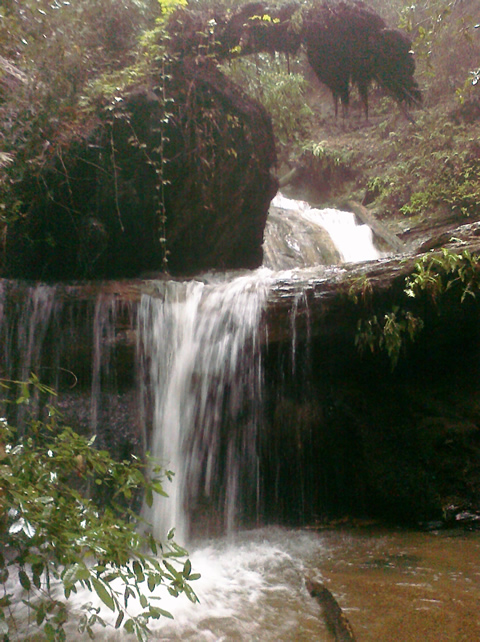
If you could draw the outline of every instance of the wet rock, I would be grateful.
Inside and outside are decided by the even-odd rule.
[[[253,268],[261,265],[263,233],[270,201],[277,189],[277,183],[270,173],[275,161],[275,147],[270,119],[263,107],[245,95],[221,73],[210,59],[187,58],[172,63],[166,92],[172,101],[167,123],[161,92],[152,86],[139,86],[116,96],[112,103],[98,105],[95,115],[70,138],[50,150],[41,171],[27,175],[16,191],[24,207],[17,221],[9,226],[5,255],[5,273],[8,277],[62,281],[76,279],[136,277],[147,271],[168,271],[175,274],[190,274],[209,269]]]

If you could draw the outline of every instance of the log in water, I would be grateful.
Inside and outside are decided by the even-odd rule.
[[[329,631],[337,642],[355,642],[356,639],[351,626],[336,599],[328,588],[323,584],[317,580],[307,576],[305,579],[307,589],[312,597],[316,599],[321,607],[326,624]]]

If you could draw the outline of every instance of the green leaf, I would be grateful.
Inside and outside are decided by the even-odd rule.
[[[98,596],[104,603],[108,607],[113,611],[115,610],[115,603],[112,596],[107,590],[103,584],[97,578],[93,577],[91,579],[94,589]]]
[[[168,497],[168,495],[164,490],[162,484],[158,481],[154,481],[152,484],[153,491],[158,494],[165,497]]]
[[[30,591],[31,587],[31,583],[26,573],[22,568],[19,572],[19,580],[21,585],[26,591]]]
[[[125,608],[127,607],[129,597],[135,597],[135,593],[134,592],[131,588],[127,586],[125,590],[124,596],[124,600]]]
[[[184,565],[183,572],[183,576],[187,579],[189,578],[191,571],[191,564],[190,560],[187,559]]]
[[[145,496],[145,501],[148,507],[151,507],[153,503],[153,494],[151,486],[146,489]]]
[[[61,576],[64,585],[67,586],[73,584],[77,579],[77,573],[81,565],[77,563],[70,566],[65,569]]]
[[[36,613],[36,623],[39,627],[43,622],[44,620],[46,615],[45,610],[43,604],[42,606],[41,604]]]
[[[120,611],[116,620],[115,624],[115,628],[118,629],[120,626],[124,618],[124,611]]]
[[[195,593],[190,587],[187,583],[184,587],[184,591],[187,597],[192,603],[196,603],[199,601],[198,598]]]
[[[10,606],[12,602],[11,603],[12,594],[6,594],[0,597],[0,609]],[[0,619],[3,615],[3,611],[0,611]]]
[[[55,640],[55,630],[53,626],[50,622],[47,622],[44,627],[44,631],[47,638],[47,640]]]
[[[124,629],[129,633],[132,634],[134,631],[134,622],[131,618],[127,620],[124,625]]]
[[[138,560],[134,560],[133,563],[133,569],[136,577],[139,582],[143,582],[145,578],[144,575],[142,566]]]
[[[181,578],[181,576],[179,572],[174,568],[172,564],[171,564],[165,560],[163,562],[164,565],[167,569],[172,575],[177,580]]]
[[[150,591],[151,592],[153,592],[156,586],[156,581],[154,576],[153,575],[149,575],[147,580],[147,584]]]
[[[157,555],[158,551],[157,543],[155,539],[152,534],[149,534],[149,539],[148,537],[149,545],[151,550],[154,555]]]
[[[79,581],[84,581],[89,579],[90,577],[90,573],[89,569],[85,566],[83,565],[79,565],[79,566],[76,573],[76,580]]]

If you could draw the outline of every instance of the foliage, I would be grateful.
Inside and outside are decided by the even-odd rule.
[[[478,56],[479,50],[474,31],[476,18],[475,0],[458,1],[454,0],[427,0],[421,3],[413,3],[403,0],[399,7],[399,27],[407,31],[413,38],[413,46],[422,80],[427,86],[431,94],[436,96],[462,87],[466,90],[465,82]]]
[[[420,7],[412,3],[405,3],[400,12],[400,20],[399,27],[410,33],[414,33],[415,37],[414,48],[417,56],[425,59],[427,66],[431,68],[432,46],[443,30],[447,28],[448,22],[448,18],[451,16],[454,0],[427,1]]]
[[[171,532],[165,545],[158,542],[146,527],[139,533],[138,517],[131,506],[139,492],[144,492],[147,503],[151,504],[154,492],[164,495],[161,470],[154,465],[151,478],[146,473],[146,466],[134,457],[126,461],[114,461],[108,453],[94,448],[94,439],[86,439],[64,425],[54,408],[50,406],[47,421],[32,420],[23,437],[3,419],[0,424],[0,582],[4,589],[0,601],[0,636],[7,641],[21,627],[25,612],[18,611],[18,599],[11,590],[17,579],[24,592],[22,601],[28,612],[28,620],[42,629],[47,640],[66,640],[65,628],[69,618],[68,597],[83,588],[93,593],[116,615],[114,626],[135,634],[139,640],[148,640],[148,621],[172,615],[151,601],[157,599],[150,594],[159,587],[165,587],[174,597],[184,592],[193,603],[197,598],[187,582],[200,577],[193,573],[185,551],[175,543]],[[106,626],[99,609],[86,603],[78,624],[79,630],[92,638],[95,625]],[[29,382],[19,384],[22,389],[16,403],[28,403],[33,385],[42,392],[53,393],[32,376]],[[131,614],[132,601],[141,605],[140,614]],[[111,498],[105,503],[102,499],[102,488]],[[168,471],[163,474],[170,480],[172,474]],[[63,597],[56,595],[60,587]],[[12,383],[1,382],[4,387]]]
[[[150,23],[154,15],[152,1],[128,0],[83,0],[73,3],[56,0],[10,0],[0,11],[0,54],[8,55],[25,74],[27,80],[19,84],[14,94],[0,107],[0,133],[3,149],[12,155],[14,162],[0,174],[0,202],[5,210],[10,210],[12,198],[10,190],[28,171],[43,167],[57,146],[69,136],[73,136],[82,129],[81,102],[88,85],[101,75],[113,71],[118,71],[134,61],[132,57],[140,31]]]
[[[453,214],[468,217],[478,214],[480,198],[480,162],[477,158],[465,157],[465,153],[454,153],[448,155],[444,153],[436,154],[438,160],[443,160],[442,164],[437,164],[440,168],[428,183],[423,191],[415,192],[411,195],[410,200],[399,210],[404,214],[412,216],[430,211],[439,206],[447,207]]]
[[[354,153],[346,149],[342,148],[338,149],[332,147],[325,141],[316,142],[310,141],[303,146],[301,160],[301,164],[310,175],[316,178],[318,184],[323,184],[330,188],[340,185],[347,179],[353,177],[354,171],[353,167]]]
[[[6,157],[11,163],[0,163],[0,216],[4,226],[14,221],[28,204],[19,203],[16,188],[28,174],[30,184],[54,158],[62,158],[62,149],[67,148],[71,141],[86,135],[93,120],[103,109],[107,126],[118,118],[128,118],[121,108],[122,94],[129,88],[144,82],[156,87],[165,107],[165,123],[169,117],[168,98],[165,94],[166,62],[165,20],[183,0],[80,0],[74,3],[40,0],[28,0],[25,4],[12,0],[3,13],[9,20],[2,24],[5,38],[4,52],[15,58],[17,65],[25,71],[27,78],[0,108],[0,130]],[[163,263],[167,266],[166,221],[163,195],[164,183],[163,137],[156,162],[149,159],[158,177],[155,196],[156,204],[157,234],[163,250]],[[133,147],[139,147],[134,131],[131,140]],[[115,143],[112,139],[112,160],[115,165]]]
[[[368,204],[379,198],[386,199],[395,187],[395,184],[388,175],[386,176],[375,176],[367,181],[367,183],[365,191],[364,204]]]
[[[373,293],[373,287],[370,279],[364,275],[354,279],[349,289],[348,294],[349,299],[353,301],[356,305],[360,303],[364,306],[368,306],[370,305]]]
[[[449,114],[441,107],[422,112],[415,123],[393,128],[391,122],[385,121],[386,130],[379,128],[375,134],[381,139],[370,144],[377,145],[376,162],[371,165],[370,176],[365,179],[368,203],[375,201],[375,207],[387,215],[395,215],[399,213],[404,217],[436,218],[445,217],[474,218],[479,214],[480,176],[479,149],[477,131],[480,121],[480,105],[466,103],[462,106],[457,106]],[[388,158],[388,163],[383,160]]]
[[[403,311],[398,306],[394,306],[391,311],[386,313],[381,317],[374,315],[368,319],[359,319],[357,326],[357,332],[354,343],[361,353],[368,348],[373,353],[378,350],[385,350],[391,362],[392,370],[396,366],[406,339],[413,341],[424,327],[423,321],[408,311]]]
[[[286,66],[279,53],[272,57],[266,54],[259,54],[254,57],[249,57],[234,60],[222,66],[222,70],[237,84],[243,88],[248,94],[263,104],[272,119],[275,136],[281,143],[285,144],[299,138],[307,132],[307,127],[313,114],[305,101],[305,93],[307,86],[307,82],[301,73],[288,73]]]
[[[436,254],[427,254],[416,261],[413,272],[406,280],[404,290],[408,297],[414,298],[419,296],[422,292],[427,293],[434,302],[441,296],[454,287],[460,288],[460,300],[462,304],[467,297],[475,297],[480,288],[480,257],[472,255],[468,250],[458,254],[443,248],[440,255]]]
[[[412,301],[424,295],[437,306],[441,297],[451,291],[462,305],[467,298],[475,298],[480,290],[480,258],[467,251],[458,254],[443,248],[440,254],[427,254],[417,260],[411,273],[405,280],[401,305],[395,303],[390,310],[358,320],[355,344],[361,353],[367,349],[371,352],[386,351],[393,369],[397,365],[399,357],[407,342],[414,342],[425,326],[425,322],[415,311],[409,308]],[[361,300],[367,309],[370,307],[371,289],[363,280],[361,284],[354,283],[350,289],[350,297],[357,305]]]

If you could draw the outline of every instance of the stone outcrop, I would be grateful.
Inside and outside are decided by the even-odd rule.
[[[165,109],[163,92],[143,84],[115,97],[111,103],[100,105],[93,118],[73,136],[67,136],[52,150],[47,146],[42,169],[25,177],[17,192],[24,208],[17,221],[9,226],[6,248],[5,273],[8,277],[59,281],[72,279],[137,277],[146,272],[167,270],[174,274],[189,274],[209,269],[254,268],[261,264],[263,232],[270,201],[278,186],[270,171],[275,163],[275,150],[270,118],[262,107],[244,94],[224,76],[211,60],[187,58],[172,63],[165,92],[171,100]]]
[[[258,435],[257,453],[261,482],[262,517],[267,521],[300,524],[340,515],[373,516],[411,524],[436,520],[440,525],[455,524],[464,512],[474,516],[480,512],[480,356],[479,309],[477,297],[463,294],[460,278],[435,298],[428,293],[413,299],[405,293],[405,280],[423,258],[442,260],[444,249],[423,254],[400,255],[373,262],[309,269],[294,275],[279,274],[269,296],[262,325],[264,377],[262,427]],[[56,285],[50,291],[4,281],[3,311],[9,322],[2,325],[2,367],[9,379],[25,378],[32,368],[58,389],[67,420],[88,429],[92,411],[97,414],[101,442],[121,454],[142,448],[142,436],[138,424],[139,410],[135,392],[136,307],[142,295],[162,296],[154,280]],[[385,349],[359,352],[356,342],[359,320],[376,318],[380,321],[397,309],[399,323],[404,323],[403,309],[422,318],[424,326],[413,342],[405,331],[395,369]],[[476,223],[452,230],[445,250],[480,257],[480,226]],[[92,410],[91,394],[103,379],[103,396]],[[28,349],[32,352],[19,371],[18,354]],[[43,349],[34,346],[36,341],[43,341]],[[44,315],[49,324],[39,323]]]

